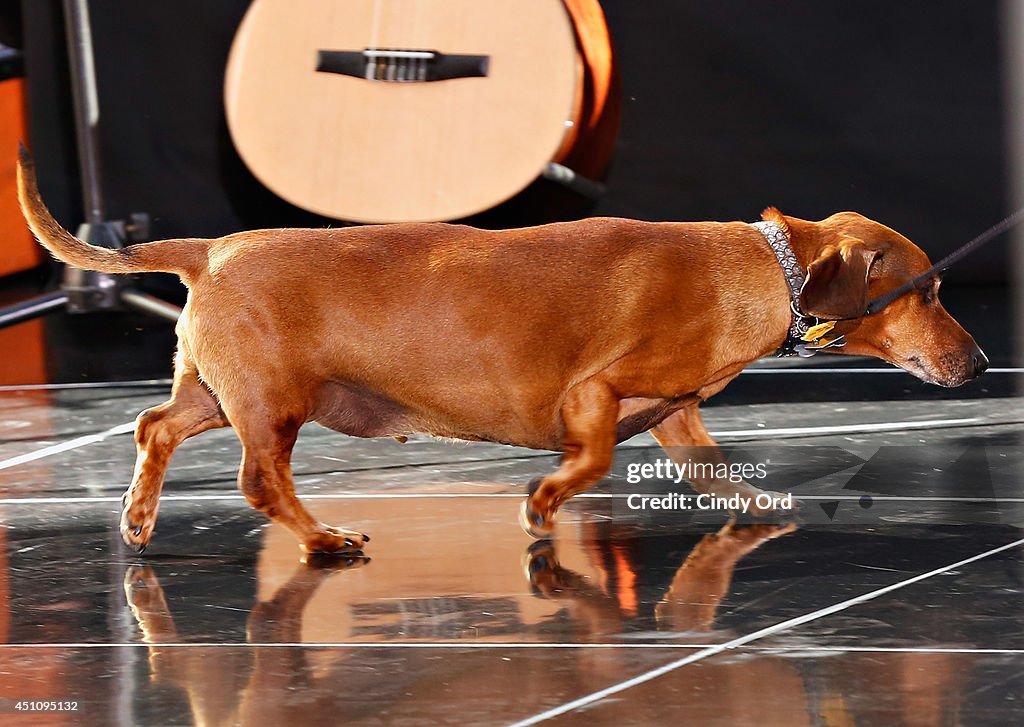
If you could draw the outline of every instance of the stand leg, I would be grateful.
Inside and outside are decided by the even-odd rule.
[[[123,248],[131,231],[136,242],[139,229],[132,230],[122,221],[105,221],[98,151],[99,121],[91,34],[88,11],[88,0],[64,0],[67,33],[68,53],[71,64],[75,117],[86,221],[78,230],[77,237],[90,244],[113,249]],[[61,290],[4,308],[0,308],[0,328],[8,326],[43,315],[59,308],[67,308],[72,314],[118,309],[120,305],[175,322],[182,312],[179,308],[149,295],[122,287],[124,277],[66,267]],[[132,227],[145,227],[144,216],[132,216]]]
[[[131,289],[125,289],[120,292],[120,299],[125,306],[151,315],[175,322],[180,318],[181,309],[156,297]]]
[[[68,300],[68,295],[63,291],[57,291],[0,309],[0,328],[6,327],[44,315],[58,309],[64,308]]]
[[[544,178],[558,183],[586,198],[597,199],[605,193],[607,188],[603,183],[581,176],[571,169],[559,163],[552,162],[547,164],[542,172]]]

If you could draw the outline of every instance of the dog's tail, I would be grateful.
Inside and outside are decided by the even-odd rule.
[[[110,273],[165,272],[175,273],[184,278],[190,277],[206,266],[208,241],[201,239],[173,239],[133,245],[118,249],[99,247],[86,243],[63,228],[54,218],[42,199],[38,189],[34,165],[31,156],[25,147],[20,145],[17,172],[17,183],[19,200],[23,214],[33,234],[57,259],[81,269]]]

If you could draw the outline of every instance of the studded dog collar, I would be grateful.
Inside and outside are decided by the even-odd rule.
[[[793,356],[810,357],[824,348],[841,346],[846,343],[842,336],[826,341],[824,337],[832,328],[834,321],[823,324],[816,318],[804,314],[799,305],[800,294],[805,278],[805,274],[794,254],[785,233],[776,223],[769,221],[760,221],[751,224],[759,230],[773,251],[784,273],[790,295],[791,322],[786,339],[776,353],[776,357],[789,357]]]

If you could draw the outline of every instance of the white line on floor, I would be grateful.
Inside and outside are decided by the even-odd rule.
[[[303,500],[367,500],[505,498],[522,499],[526,493],[331,493],[298,493]],[[5,498],[0,495],[0,507],[8,505],[55,504],[87,504],[120,503],[121,495],[98,496],[44,497],[22,498]],[[873,502],[894,501],[929,502],[1012,503],[1024,503],[1024,498],[981,497],[871,496]],[[215,494],[189,495],[161,495],[161,502],[182,501],[207,501],[244,500],[243,496],[235,491]],[[573,500],[587,500],[622,499],[629,498],[628,494],[598,493],[582,493],[574,496]],[[862,496],[828,496],[824,495],[806,496],[794,493],[797,500],[859,501]]]
[[[941,647],[892,647],[850,646],[830,646],[784,647],[754,647],[749,650],[761,652],[825,652],[886,653],[966,654],[1024,654],[1024,649],[1000,648]]]
[[[648,648],[706,649],[707,644],[674,644],[564,643],[512,642],[308,642],[155,642],[151,643],[137,642],[106,643],[96,642],[66,642],[62,643],[0,643],[0,648],[93,648],[126,647],[144,647],[148,646],[190,648],[245,647],[370,648],[476,649],[562,649],[617,648],[627,649]]]
[[[54,648],[58,649],[148,647],[171,648],[311,648],[380,649],[608,649],[633,650],[658,649],[706,649],[724,645],[661,643],[630,644],[626,643],[547,643],[525,642],[237,642],[57,642],[53,643],[0,643],[0,649],[25,648]],[[817,652],[901,653],[972,654],[1024,654],[1024,649],[951,647],[870,647],[802,645],[789,647],[738,647],[746,651],[785,654],[795,652],[802,654]]]
[[[905,431],[951,427],[987,423],[978,418],[966,418],[962,419],[942,419],[896,422],[887,422],[825,426],[770,428],[761,428],[742,430],[714,431],[708,433],[713,437],[725,440],[738,437],[782,436],[791,437],[818,435],[868,433],[894,431]],[[995,425],[1000,422],[990,422]]]
[[[689,655],[629,679],[514,723],[509,727],[527,727],[576,710],[655,679],[686,665],[694,663],[757,640],[819,619],[894,591],[1002,552],[1024,545],[1024,538],[948,565],[838,603],[828,607],[763,628],[725,643],[707,647]]]
[[[104,382],[79,382],[47,384],[6,385],[0,386],[0,392],[31,391],[52,391],[111,388],[111,389],[128,388],[171,387],[174,379],[161,379],[135,380]]]
[[[871,500],[875,502],[892,501],[935,502],[993,502],[1024,503],[1024,498],[974,497],[916,496],[891,496],[871,495]],[[859,501],[864,495],[804,495],[794,492],[794,497],[799,500]]]
[[[742,430],[712,431],[711,435],[725,441],[734,438],[757,438],[814,436],[834,434],[848,434],[945,428],[971,425],[988,424],[992,426],[1014,422],[987,422],[978,418],[965,418],[963,419],[942,419],[913,421],[872,423],[832,426],[772,428],[761,428]],[[0,461],[0,470],[7,469],[15,466],[102,441],[111,436],[134,432],[135,422],[129,422],[92,435],[87,435],[11,458]],[[484,459],[472,461],[478,463],[488,461]]]
[[[98,433],[79,437],[5,460],[0,461],[0,470],[6,469],[37,460],[63,452],[103,441],[112,436],[133,432],[135,428],[135,421],[113,427]]]
[[[898,368],[859,367],[843,368],[820,368],[808,366],[792,366],[788,367],[761,368],[757,367],[744,369],[741,373],[746,374],[838,374],[903,374],[908,373]],[[994,367],[986,370],[986,374],[1002,374],[1011,373],[1015,374],[1024,373],[1024,368],[1016,367]]]

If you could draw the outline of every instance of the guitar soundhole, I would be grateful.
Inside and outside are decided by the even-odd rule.
[[[408,83],[413,82],[430,82],[463,78],[488,76],[489,55],[465,55],[447,54],[429,50],[395,49],[375,49],[356,51],[333,51],[319,50],[316,71],[337,74],[377,81]]]

